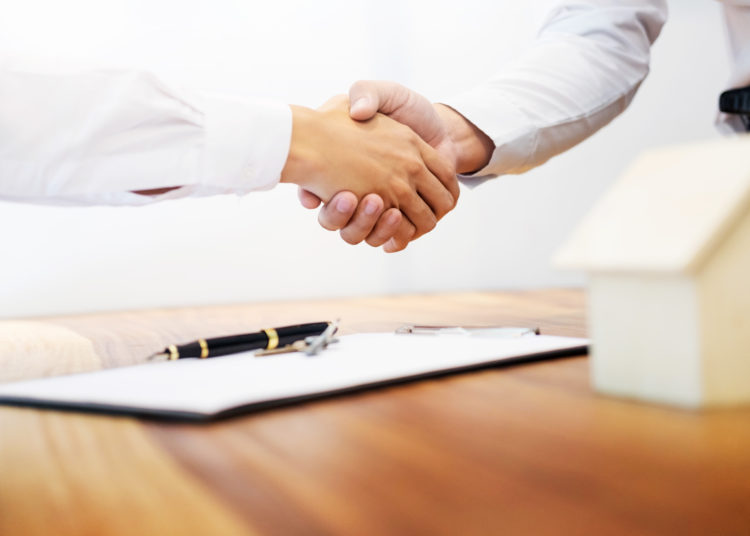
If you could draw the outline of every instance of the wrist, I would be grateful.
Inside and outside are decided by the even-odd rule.
[[[289,105],[292,112],[292,132],[290,146],[286,161],[281,173],[280,182],[291,183],[304,187],[314,182],[317,175],[317,158],[318,154],[311,145],[310,141],[316,138],[314,130],[319,111],[301,106]]]
[[[467,174],[480,170],[489,163],[495,148],[493,140],[457,111],[447,105],[436,103],[434,108],[446,126],[449,135],[456,151],[456,173]]]

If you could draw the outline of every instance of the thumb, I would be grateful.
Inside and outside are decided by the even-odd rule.
[[[359,80],[352,85],[349,92],[350,116],[357,120],[368,120],[378,112],[388,115],[396,114],[407,105],[412,95],[411,90],[395,82],[389,81],[375,81]]]
[[[409,127],[434,148],[450,142],[446,128],[431,102],[423,96],[400,84],[390,81],[365,81],[356,81],[349,90],[350,109],[350,115],[353,119],[362,121],[369,119],[379,112]]]
[[[378,111],[380,107],[380,103],[379,94],[377,86],[378,82],[372,81],[358,81],[353,84],[349,90],[350,116],[353,119],[363,121],[372,118]]]

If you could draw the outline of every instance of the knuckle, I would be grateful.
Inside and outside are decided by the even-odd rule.
[[[432,230],[436,226],[437,222],[437,218],[435,214],[429,209],[425,207],[424,209],[419,211],[415,226],[416,227],[415,236],[420,236]]]
[[[416,232],[416,228],[413,224],[409,224],[402,227],[399,231],[394,239],[396,242],[403,243],[407,243],[415,236]]]
[[[404,169],[408,176],[415,176],[421,174],[423,169],[424,169],[424,165],[422,161],[417,159],[408,159],[404,164]]]
[[[396,198],[402,200],[410,195],[413,189],[405,182],[401,180],[394,180],[391,186],[392,189]]]

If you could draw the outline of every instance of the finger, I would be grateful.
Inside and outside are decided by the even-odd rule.
[[[391,208],[384,212],[378,220],[372,232],[367,236],[366,241],[370,246],[379,247],[395,236],[403,220],[406,221],[409,226],[411,226],[410,222],[404,218],[399,210],[395,208]]]
[[[433,230],[437,222],[437,218],[430,207],[420,195],[415,191],[408,189],[408,195],[399,195],[399,208],[403,214],[407,217],[416,229],[413,239]],[[436,178],[432,177],[428,170],[424,169],[423,174],[430,175],[433,188],[436,183],[438,188],[442,188]]]
[[[318,207],[322,202],[320,198],[311,192],[300,187],[298,190],[298,196],[299,200],[303,207],[310,209],[314,209]]]
[[[386,253],[392,253],[403,250],[408,246],[409,242],[413,240],[416,233],[414,225],[405,218],[402,218],[402,222],[399,227],[395,235],[385,244],[383,248]]]
[[[325,229],[333,231],[341,229],[347,225],[355,211],[358,201],[357,197],[351,192],[343,191],[336,194],[320,211],[318,215],[319,224]]]
[[[354,215],[346,226],[342,228],[340,234],[343,240],[351,244],[358,244],[363,240],[371,233],[384,209],[384,202],[377,194],[367,194],[360,203]]]
[[[447,158],[439,153],[422,140],[418,140],[421,156],[425,164],[426,168],[420,176],[416,186],[419,194],[431,208],[438,220],[455,207],[460,191],[454,167]]]
[[[437,222],[454,206],[454,199],[450,193],[441,183],[426,167],[417,176],[413,177],[414,181],[414,187],[422,204],[434,223],[431,225],[420,206],[416,202],[408,207],[399,206],[402,210],[417,228],[417,237],[432,230]],[[412,211],[416,211],[419,220],[415,220]]]
[[[410,93],[409,89],[395,82],[385,81],[360,80],[354,83],[349,90],[350,116],[357,120],[366,120],[371,118],[379,111],[386,115],[393,113],[408,102]]]

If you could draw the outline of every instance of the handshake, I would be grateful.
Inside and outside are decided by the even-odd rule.
[[[334,97],[317,110],[292,105],[293,129],[289,154],[280,181],[298,184],[301,204],[313,210],[323,202],[318,221],[326,229],[339,230],[343,239],[352,245],[364,241],[374,247],[384,246],[386,252],[401,251],[411,241],[432,230],[440,219],[455,206],[460,192],[455,173],[468,173],[482,168],[488,163],[494,149],[492,140],[456,111],[445,105],[433,104],[424,97],[394,82],[362,81],[353,84],[348,96]]]

